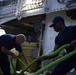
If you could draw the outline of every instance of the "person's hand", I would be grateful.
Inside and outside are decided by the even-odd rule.
[[[36,60],[40,62],[44,60],[40,57],[35,58],[38,59]]]
[[[76,47],[76,40],[73,40],[70,44],[70,48],[75,49]]]

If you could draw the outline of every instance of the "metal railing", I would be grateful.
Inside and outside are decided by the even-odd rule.
[[[20,0],[5,0],[7,1],[2,1],[1,0],[2,4],[0,4],[0,18],[4,16],[11,15],[9,14],[15,13],[18,11],[16,10],[20,10],[18,12],[20,12],[21,13],[22,11],[26,11],[24,12],[31,10],[38,9],[39,8],[43,8],[44,6],[44,0],[31,0],[31,3],[29,3],[25,2],[29,0],[22,0],[20,1],[22,2],[18,4],[18,3]],[[19,8],[20,8],[21,9],[19,9]],[[16,14],[16,15],[17,15],[18,14]]]
[[[23,10],[27,11],[36,9],[41,8],[45,7],[44,6],[44,1],[46,0],[32,0],[32,2],[31,3],[27,3],[26,1],[26,3],[22,3],[22,10]]]
[[[8,15],[9,15],[16,12],[17,5],[17,1],[19,0],[6,0],[8,1],[3,1],[3,3],[4,4],[0,5],[0,17],[2,17]]]

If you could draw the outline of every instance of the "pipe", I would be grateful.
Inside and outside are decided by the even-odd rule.
[[[16,72],[16,70],[14,66],[12,61],[13,59],[11,56],[10,61],[10,62],[12,66],[14,73],[14,75],[18,75]]]
[[[76,48],[75,50],[64,56],[58,59],[44,67],[39,70],[32,75],[38,75],[48,69],[61,62],[65,60],[75,54],[76,54]],[[47,58],[57,55],[64,49],[70,46],[68,45],[70,44],[66,44],[64,45],[59,48],[54,52],[46,55],[40,56],[43,60],[44,59],[47,57]],[[18,75],[22,75],[26,70],[29,70],[27,69],[33,65],[33,64],[37,62],[37,59],[34,60],[23,69]],[[14,68],[13,67],[13,69],[14,69]],[[16,75],[17,75],[17,74],[16,73]]]
[[[16,73],[16,69],[15,69],[12,60],[14,59],[12,57],[10,58],[10,63],[11,63],[15,75],[20,75],[19,73]],[[26,64],[20,58],[17,58],[21,62],[21,64],[23,64],[26,67]],[[30,69],[27,69],[29,72],[33,72]],[[22,75],[22,74],[21,75]]]
[[[75,50],[64,56],[58,59],[44,67],[39,70],[32,75],[38,75],[50,68],[59,63],[67,59],[73,55],[76,54],[76,48]]]
[[[58,54],[64,49],[70,46],[68,45],[70,44],[66,44],[64,45],[59,48],[54,52],[46,55],[41,56],[42,59],[48,58]],[[35,65],[33,64],[37,62],[37,59],[34,60],[24,68],[20,74],[21,75],[30,67],[33,65]]]

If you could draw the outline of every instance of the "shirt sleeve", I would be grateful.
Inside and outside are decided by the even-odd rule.
[[[21,46],[20,45],[16,45],[16,47],[15,47],[17,51],[22,52]]]
[[[6,42],[1,45],[9,50],[9,47],[10,43],[8,41],[8,45]]]
[[[72,27],[73,33],[76,34],[76,25]]]
[[[10,38],[6,39],[7,38],[4,38],[2,46],[8,49],[9,51],[12,43],[12,41],[11,43]],[[8,41],[8,39],[9,39],[9,40]]]

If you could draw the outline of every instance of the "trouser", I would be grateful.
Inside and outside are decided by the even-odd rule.
[[[76,70],[76,60],[74,61],[68,60],[66,60],[57,65],[51,75],[66,75],[71,69],[75,68]]]
[[[3,75],[10,75],[10,65],[8,57],[5,53],[1,52],[0,53],[0,67],[3,73]]]

